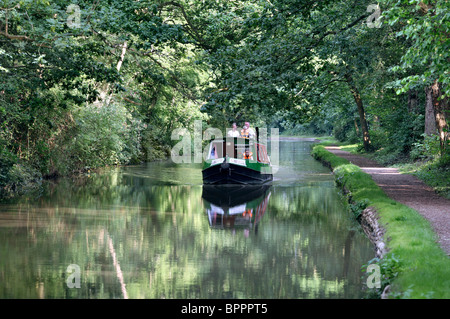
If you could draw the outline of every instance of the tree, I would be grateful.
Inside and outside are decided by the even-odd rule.
[[[388,8],[383,14],[390,25],[401,24],[401,30],[397,33],[397,37],[404,37],[412,42],[402,57],[401,63],[393,69],[398,72],[405,74],[395,81],[398,94],[418,86],[425,86],[427,101],[426,134],[432,132],[434,128],[429,116],[433,113],[430,108],[433,104],[436,124],[439,134],[441,150],[445,149],[449,139],[448,128],[448,116],[449,108],[447,99],[450,94],[450,83],[449,68],[450,54],[449,45],[450,27],[448,15],[450,5],[448,1],[396,1],[384,0]]]
[[[51,175],[85,167],[90,163],[108,164],[115,163],[114,158],[130,159],[129,154],[134,146],[139,145],[140,133],[132,130],[143,130],[139,123],[143,121],[146,126],[141,152],[145,153],[149,149],[157,149],[152,156],[162,156],[171,142],[170,131],[178,125],[190,125],[195,119],[204,117],[199,110],[200,85],[206,78],[203,65],[194,63],[197,53],[189,42],[187,33],[171,12],[161,12],[157,1],[78,1],[74,4],[68,0],[48,1],[17,0],[3,2],[0,9],[0,115],[1,129],[0,133],[2,172],[2,180],[8,181],[9,172],[15,164],[32,168],[44,175]],[[84,128],[89,127],[88,112],[83,112],[83,108],[95,105],[100,109],[104,103],[115,106],[104,113],[122,123],[115,123],[109,127],[124,127],[128,130],[115,132],[120,140],[116,145],[127,145],[119,149],[125,154],[117,154],[117,148],[99,133],[93,140]],[[98,158],[93,160],[84,150],[92,148],[94,143],[103,143],[110,151],[93,153]],[[129,143],[131,134],[137,139]],[[106,158],[102,154],[115,154]],[[128,114],[122,117],[124,109]]]

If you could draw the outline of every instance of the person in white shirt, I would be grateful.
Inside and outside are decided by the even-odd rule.
[[[232,129],[228,131],[227,136],[232,137],[239,137],[240,135],[239,130],[238,132],[236,123],[233,123],[232,125]]]

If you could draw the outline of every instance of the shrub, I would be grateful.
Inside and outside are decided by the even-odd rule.
[[[133,118],[129,111],[123,106],[115,104],[107,106],[90,105],[86,107],[79,108],[74,114],[75,126],[73,130],[66,133],[73,135],[61,140],[59,147],[54,150],[56,165],[56,169],[59,173],[64,175],[72,171],[90,169],[110,165],[124,164],[138,160],[141,152],[141,136],[143,128],[143,124],[140,120]]]
[[[422,134],[423,140],[413,143],[412,148],[410,154],[410,158],[413,160],[418,160],[431,159],[439,155],[440,151],[440,147],[439,136],[435,135],[430,136],[426,134]]]
[[[9,173],[14,164],[17,162],[17,157],[6,149],[0,142],[0,189],[4,187],[7,183],[9,179]]]
[[[368,264],[362,266],[362,271],[367,274],[367,269],[369,265],[378,265],[380,270],[380,288],[372,288],[367,291],[367,298],[380,298],[383,292],[387,286],[393,283],[393,282],[403,270],[402,269],[402,264],[395,254],[389,254],[381,258],[375,258],[369,261]]]
[[[38,170],[24,163],[15,163],[10,169],[7,175],[7,182],[5,186],[5,192],[14,192],[20,194],[30,190],[34,189],[40,185],[40,181],[42,180],[42,176]]]

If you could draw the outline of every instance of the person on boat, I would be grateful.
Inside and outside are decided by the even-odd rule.
[[[252,130],[254,129],[250,127],[250,123],[249,122],[245,122],[245,126],[247,127],[248,133],[248,138],[252,138],[251,139],[255,138],[256,134],[254,130]]]
[[[232,125],[232,129],[228,131],[227,136],[230,137],[239,137],[240,135],[239,130],[238,132],[236,123],[233,123]]]
[[[245,159],[249,159],[252,160],[253,158],[253,153],[247,149],[243,154],[243,158]]]
[[[216,148],[214,145],[211,151],[210,158],[215,159],[217,158],[217,155]]]
[[[244,217],[249,217],[251,220],[252,214],[252,209],[248,209],[244,211],[242,215]]]
[[[243,127],[243,128],[240,133],[240,136],[244,138],[249,138],[249,126],[247,126],[248,121],[247,123],[246,121],[246,123]]]

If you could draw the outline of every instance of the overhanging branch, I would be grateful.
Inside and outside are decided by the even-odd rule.
[[[183,5],[175,1],[171,1],[160,4],[158,8],[160,13],[164,7],[171,6],[178,8],[181,12],[188,26],[187,31],[199,44],[203,48],[208,50],[212,50],[213,48],[209,45],[206,42],[200,34],[198,30],[194,24],[192,22],[186,12]]]

